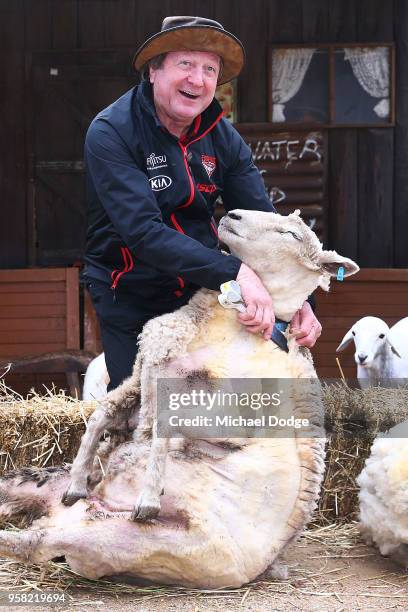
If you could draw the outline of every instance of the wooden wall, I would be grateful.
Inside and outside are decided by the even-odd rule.
[[[329,223],[328,244],[342,253],[356,259],[361,267],[408,267],[408,251],[405,238],[408,216],[408,74],[405,68],[408,58],[408,9],[406,0],[253,0],[249,3],[245,0],[44,0],[0,0],[0,109],[2,118],[0,140],[0,197],[3,221],[0,232],[0,268],[23,267],[32,263],[35,248],[32,223],[33,215],[33,152],[27,131],[30,117],[35,122],[32,111],[32,58],[38,51],[71,52],[113,49],[135,49],[149,35],[157,31],[164,16],[171,14],[198,14],[216,19],[242,39],[247,51],[247,65],[239,81],[239,122],[262,122],[267,120],[267,51],[269,43],[354,42],[395,42],[397,53],[397,120],[395,128],[359,129],[334,129],[329,132],[328,179]],[[81,103],[88,94],[80,90],[76,95]],[[68,138],[66,131],[61,121],[61,138]],[[86,224],[81,216],[75,223]],[[55,201],[50,198],[50,212]],[[65,232],[74,232],[74,225]],[[63,198],[58,206],[64,208]]]

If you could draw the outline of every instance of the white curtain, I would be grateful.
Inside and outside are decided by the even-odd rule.
[[[355,77],[366,92],[373,97],[381,99],[372,110],[381,118],[387,118],[390,112],[389,95],[389,51],[387,47],[378,47],[374,48],[368,47],[344,48],[345,60],[350,62]]]
[[[316,49],[277,49],[273,50],[272,61],[272,122],[283,122],[286,120],[284,112],[285,104],[296,95],[301,86],[315,50]]]

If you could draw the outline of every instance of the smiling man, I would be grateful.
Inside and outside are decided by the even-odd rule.
[[[235,256],[226,257],[219,251],[217,231],[213,217],[216,200],[221,195],[226,211],[238,208],[274,212],[260,175],[252,160],[250,151],[232,125],[223,118],[222,108],[214,98],[216,86],[238,76],[244,64],[244,50],[239,40],[215,21],[199,17],[168,17],[163,22],[161,31],[148,39],[138,50],[134,59],[134,67],[142,72],[142,83],[125,94],[98,115],[89,128],[85,145],[89,215],[85,277],[100,323],[102,340],[110,379],[109,389],[116,388],[131,372],[137,350],[137,337],[147,320],[185,305],[200,286],[219,291],[220,284],[230,280],[238,280],[247,309],[238,318],[250,333],[261,333],[266,341],[270,341],[274,323],[273,305],[270,296],[255,273]],[[298,343],[311,347],[320,334],[320,326],[307,301],[291,323],[298,329]]]

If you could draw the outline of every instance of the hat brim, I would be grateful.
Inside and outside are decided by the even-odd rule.
[[[179,26],[161,32],[149,38],[137,51],[133,60],[134,69],[139,70],[152,58],[163,53],[185,50],[194,51],[205,51],[215,53],[223,59],[223,69],[217,84],[223,84],[238,76],[242,69],[245,59],[243,46],[237,38],[227,31],[219,30],[211,26]]]

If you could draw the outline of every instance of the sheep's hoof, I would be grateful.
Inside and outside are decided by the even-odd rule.
[[[156,518],[160,511],[160,502],[155,500],[152,498],[145,500],[141,497],[138,503],[134,508],[131,517],[131,521],[148,521]]]
[[[71,506],[75,504],[79,499],[83,499],[87,497],[87,491],[71,491],[69,488],[64,494],[61,501],[66,506]]]

